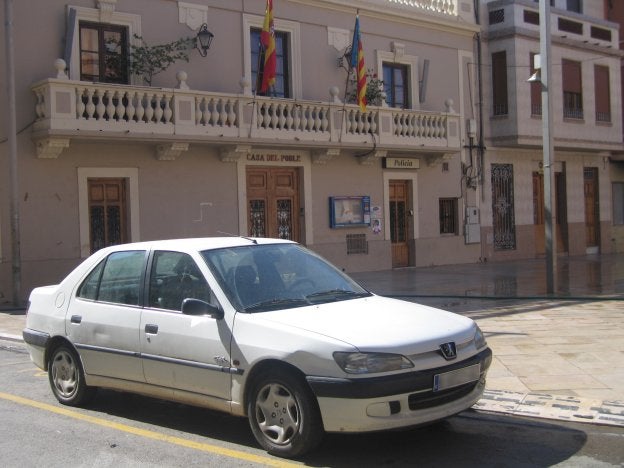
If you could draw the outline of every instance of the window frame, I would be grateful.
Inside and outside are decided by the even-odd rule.
[[[389,107],[404,109],[408,109],[410,101],[410,88],[409,84],[410,82],[409,73],[410,75],[409,65],[394,62],[394,63],[384,61],[382,64],[382,68],[381,77],[384,83],[384,90],[386,93],[386,102]],[[402,77],[403,99],[400,106],[396,105],[398,103],[394,99],[390,103],[391,96],[394,96],[396,87],[393,83],[388,84],[386,81],[386,70],[388,69],[392,71],[392,76],[394,77],[396,71],[399,71]],[[390,89],[391,93],[388,93],[388,89]]]
[[[128,27],[121,25],[115,25],[99,22],[79,21],[79,49],[80,57],[79,61],[80,67],[80,80],[98,83],[128,84],[129,80],[128,62],[129,56]],[[118,70],[120,79],[116,81],[106,80],[106,55],[107,57],[106,45],[103,37],[106,32],[112,32],[120,34],[120,39],[121,53],[107,55],[119,55],[120,61]],[[83,29],[87,29],[96,31],[97,37],[97,49],[98,60],[97,67],[98,75],[93,75],[83,72],[83,53],[90,53],[95,52],[85,49],[82,40],[82,33]],[[93,77],[97,77],[97,79],[86,79],[87,75]]]
[[[128,221],[127,225],[129,242],[138,242],[140,239],[140,231],[139,222],[140,218],[139,201],[138,172],[138,168],[103,168],[77,167],[78,185],[78,195],[79,229],[81,258],[86,258],[91,255],[88,184],[88,179],[97,178],[123,178],[127,179],[127,204],[129,211],[127,217]]]
[[[403,65],[407,67],[408,80],[406,84],[408,102],[406,109],[411,109],[416,110],[420,109],[421,97],[420,99],[419,76],[419,57],[405,54],[402,45],[393,43],[393,47],[394,51],[390,51],[376,50],[376,67],[377,73],[383,80],[383,63]]]
[[[440,235],[444,236],[459,235],[459,222],[458,199],[455,197],[439,198],[439,219]],[[445,211],[449,211],[449,215],[442,215]],[[446,203],[450,206],[445,207]],[[444,208],[451,208],[448,210]]]
[[[612,182],[612,224],[615,226],[624,226],[624,182],[617,182]],[[618,190],[615,189],[618,187]]]
[[[509,116],[509,91],[507,67],[507,50],[501,50],[491,53],[491,61],[492,101],[492,116]],[[498,57],[502,57],[504,60],[499,63]],[[498,73],[501,73],[500,77]],[[504,100],[504,102],[499,101]]]
[[[562,80],[562,103],[563,119],[584,120],[583,92],[583,76],[582,62],[579,61],[562,58],[561,72]],[[578,80],[579,78],[578,88],[569,83],[575,79],[571,75],[573,71],[575,75],[578,71]]]
[[[302,85],[301,60],[301,43],[300,24],[296,22],[274,18],[274,29],[287,34],[288,40],[288,50],[289,54],[288,59],[290,64],[289,71],[289,99],[303,99]],[[251,28],[263,28],[264,16],[248,14],[243,14],[243,30],[242,28],[243,40],[244,76],[249,80],[250,84],[248,91],[251,95],[253,89],[251,68]]]
[[[612,122],[611,95],[611,86],[610,84],[611,74],[609,65],[598,64],[594,64],[594,80],[595,116],[596,122],[607,124]]]
[[[134,36],[141,36],[141,16],[134,14],[115,11],[106,15],[99,9],[67,5],[67,23],[65,55],[64,57],[68,70],[68,75],[71,80],[80,81],[81,68],[80,65],[80,22],[101,23],[127,27],[128,48],[132,45],[141,46],[141,41]],[[128,75],[128,84],[141,84],[141,78],[135,75]]]
[[[281,75],[284,86],[281,91],[282,95],[277,94],[275,97],[288,99],[291,98],[290,93],[292,88],[290,84],[291,79],[290,62],[290,57],[293,55],[289,49],[289,35],[287,32],[275,30],[276,52],[276,83]],[[251,89],[254,94],[265,96],[271,96],[271,92],[261,93],[256,89],[257,83],[257,76],[260,66],[259,60],[261,56],[259,44],[262,28],[250,27],[250,53],[254,50],[256,46],[252,46],[251,35],[257,32],[258,38],[258,53],[254,54],[257,58],[250,61],[251,70],[250,74],[251,82]],[[254,60],[256,61],[256,74],[254,79]],[[282,44],[282,49],[280,50],[279,45],[280,41]]]

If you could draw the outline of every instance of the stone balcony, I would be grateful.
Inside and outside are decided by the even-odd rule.
[[[186,84],[186,73],[178,73],[179,84],[178,88],[160,88],[126,85],[115,85],[68,80],[64,72],[64,63],[56,62],[57,77],[44,80],[33,85],[36,120],[32,129],[39,158],[57,158],[73,139],[100,141],[134,141],[153,145],[156,159],[174,159],[191,145],[210,145],[220,147],[222,160],[236,159],[245,148],[264,147],[293,147],[310,150],[315,162],[322,163],[341,152],[356,153],[369,148],[371,157],[359,161],[366,164],[372,159],[394,153],[406,156],[424,157],[428,164],[433,164],[449,155],[460,151],[460,116],[452,110],[452,101],[448,100],[446,112],[432,112],[371,106],[363,114],[357,106],[340,102],[337,88],[330,90],[330,101],[326,102],[258,97],[248,94],[229,94],[190,90]]]
[[[619,46],[619,31],[616,23],[571,12],[551,7],[551,35],[553,41],[567,42],[572,45],[611,49],[617,50]],[[539,4],[531,0],[497,0],[487,4],[487,10],[486,29],[488,38],[502,37],[522,31],[539,36]]]

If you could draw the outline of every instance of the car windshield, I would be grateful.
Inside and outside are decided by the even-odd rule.
[[[371,295],[350,278],[316,254],[297,244],[270,244],[254,245],[202,251],[202,255],[214,275],[230,301],[238,310],[252,313],[345,300]]]

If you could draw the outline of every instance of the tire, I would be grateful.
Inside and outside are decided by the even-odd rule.
[[[324,434],[320,413],[316,399],[312,392],[303,379],[293,373],[279,369],[270,372],[265,376],[261,376],[253,382],[247,405],[248,417],[252,431],[256,439],[265,450],[271,454],[282,457],[291,458],[300,456],[314,448],[321,442]]]
[[[86,404],[95,396],[96,388],[87,386],[85,382],[84,374],[80,360],[77,354],[73,349],[66,345],[60,345],[52,351],[48,364],[48,375],[51,388],[54,395],[59,402],[65,405],[74,406],[78,406]]]

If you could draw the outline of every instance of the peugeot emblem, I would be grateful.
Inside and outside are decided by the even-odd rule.
[[[452,360],[456,358],[457,357],[457,353],[456,346],[454,342],[449,342],[441,345],[440,344],[440,349],[443,356],[446,360]]]

